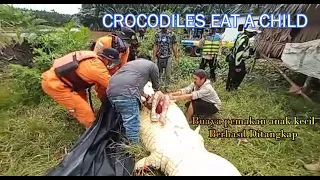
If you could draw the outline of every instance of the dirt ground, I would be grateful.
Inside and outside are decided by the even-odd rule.
[[[32,61],[33,56],[31,44],[28,43],[24,41],[22,44],[18,43],[15,43],[6,47],[7,48],[0,49],[0,70],[4,67],[10,63],[19,64],[23,66],[29,66]]]

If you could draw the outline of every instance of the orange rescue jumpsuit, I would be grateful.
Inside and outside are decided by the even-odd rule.
[[[114,35],[108,35],[103,37],[102,37],[97,40],[96,43],[95,48],[94,46],[94,51],[98,53],[99,52],[101,52],[104,48],[108,48],[112,47],[112,36]],[[120,52],[120,55],[121,63],[113,68],[109,70],[110,75],[112,75],[126,63],[127,63],[130,51],[128,46],[128,48],[126,48],[125,52]]]
[[[71,90],[67,85],[59,79],[54,70],[55,70],[54,65],[52,68],[42,74],[42,88],[44,92],[56,101],[61,105],[69,110],[77,119],[77,120],[87,128],[94,122],[95,116],[88,102],[85,89],[76,92]],[[95,89],[98,95],[101,100],[105,97],[106,89],[109,83],[110,76],[108,71],[104,63],[100,60],[95,52],[91,51],[77,51],[77,60],[80,61],[78,66],[75,72],[81,79],[90,84],[95,85]],[[64,61],[68,61],[72,56],[75,52],[73,52],[61,58]]]

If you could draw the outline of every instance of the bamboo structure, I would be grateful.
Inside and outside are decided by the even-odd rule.
[[[292,85],[290,86],[297,86],[290,78],[286,76],[284,72],[276,65],[274,64],[270,58],[262,54],[263,59],[266,59],[268,63],[269,62],[275,69],[277,69],[282,76]],[[304,93],[305,92],[300,91],[301,96],[308,101],[313,104],[315,103]]]
[[[257,4],[239,4],[233,12],[240,12],[238,11],[257,9],[258,5],[261,13],[278,15],[279,14],[290,14],[293,18],[291,24],[296,24],[296,15],[301,13],[305,14],[308,18],[308,23],[306,27],[302,28],[261,28],[262,33],[257,35],[255,38],[254,46],[255,46],[257,57],[265,58],[270,63],[280,72],[291,85],[296,86],[281,70],[272,63],[270,58],[282,60],[281,59],[282,54],[285,47],[286,43],[301,43],[314,40],[320,39],[320,4],[265,4],[261,5]],[[302,96],[309,101],[312,102],[308,96],[301,92]],[[250,70],[251,73],[256,62],[254,62]],[[306,81],[304,87],[307,86],[309,81]],[[301,21],[300,24],[304,24]]]
[[[269,14],[290,14],[294,18],[291,24],[295,24],[295,15],[301,13],[305,14],[308,18],[308,25],[304,28],[267,28],[261,29],[262,33],[256,36],[255,40],[255,44],[256,50],[259,55],[263,54],[272,58],[280,59],[286,43],[301,43],[318,39],[320,39],[320,4],[265,4],[262,9],[261,12]],[[237,7],[234,11],[236,12],[242,10],[248,10],[256,4],[242,4]]]

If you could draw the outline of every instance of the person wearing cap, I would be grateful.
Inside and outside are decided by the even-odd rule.
[[[226,91],[230,91],[238,89],[246,74],[247,73],[245,63],[245,59],[248,59],[254,53],[252,49],[250,48],[250,44],[249,39],[255,36],[256,34],[261,33],[261,31],[257,29],[253,28],[248,28],[244,30],[244,32],[239,34],[236,39],[234,45],[233,49],[231,53],[226,59],[228,61],[229,65],[229,69],[227,81],[226,86]]]
[[[127,63],[130,52],[129,45],[130,47],[130,45],[126,39],[128,39],[124,33],[120,31],[121,32],[112,33],[97,39],[96,43],[95,43],[90,47],[94,47],[91,50],[97,53],[101,52],[104,48],[108,48],[111,47],[115,49],[119,52],[121,61],[121,63],[111,69],[109,69],[109,73],[112,75],[126,63]]]
[[[154,44],[152,61],[153,61],[158,65],[160,76],[162,76],[163,70],[164,68],[165,70],[165,77],[164,81],[165,85],[169,85],[171,81],[172,61],[172,52],[173,50],[174,57],[178,65],[179,63],[178,50],[178,46],[174,32],[168,30],[168,28],[160,28],[160,31],[155,34],[155,40]],[[166,24],[166,22],[164,19],[164,24]]]
[[[201,69],[205,69],[207,65],[208,64],[209,64],[210,72],[210,77],[213,81],[217,81],[216,80],[215,70],[218,64],[217,58],[221,48],[221,44],[222,42],[219,34],[217,33],[216,32],[216,28],[211,28],[208,34],[207,35],[203,34],[203,36],[199,43],[199,47],[201,48],[202,56],[202,60],[199,67]]]
[[[94,85],[99,98],[102,102],[106,95],[105,91],[109,83],[110,74],[108,70],[120,64],[119,54],[118,51],[112,48],[106,48],[98,54],[92,51],[76,51],[54,60],[53,66],[48,70],[42,74],[42,88],[44,92],[62,106],[66,108],[77,120],[87,128],[91,126],[95,119],[95,116],[87,100],[86,90]]]
[[[137,59],[137,58],[139,43],[138,39],[134,30],[130,28],[125,27],[123,28],[122,28],[120,33],[118,35],[122,40],[129,44],[129,51],[128,62]]]
[[[159,70],[155,63],[151,61],[144,59],[136,59],[138,60],[128,62],[115,74],[110,78],[110,82],[107,91],[107,95],[109,99],[115,106],[119,111],[122,116],[123,120],[123,124],[126,130],[126,135],[132,143],[139,143],[140,108],[141,102],[142,104],[141,96],[144,95],[143,90],[148,81],[151,80],[154,91],[159,91]]]
[[[220,110],[221,105],[221,101],[216,92],[211,84],[210,80],[208,79],[205,71],[201,69],[197,69],[193,74],[193,83],[192,83],[188,86],[179,90],[179,91],[172,93],[170,93],[170,98],[173,100],[184,100],[189,101],[185,104],[187,108],[186,116],[187,120],[191,120],[193,116],[210,116],[216,113]]]

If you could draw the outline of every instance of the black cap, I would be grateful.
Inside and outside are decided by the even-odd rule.
[[[124,40],[131,40],[133,39],[135,35],[135,31],[130,28],[124,27],[125,28],[121,28],[121,31],[117,31],[116,34],[118,37]]]
[[[107,48],[103,49],[102,53],[98,54],[101,56],[109,59],[113,62],[116,63],[120,62],[119,52],[116,49],[112,48]]]
[[[197,69],[193,74],[202,79],[203,78],[207,78],[207,76],[206,72],[202,69]]]
[[[131,43],[135,41],[137,41],[135,35],[135,31],[129,28],[125,27],[120,30],[122,31],[118,31],[114,33],[117,36],[121,39],[126,47],[130,47]]]

